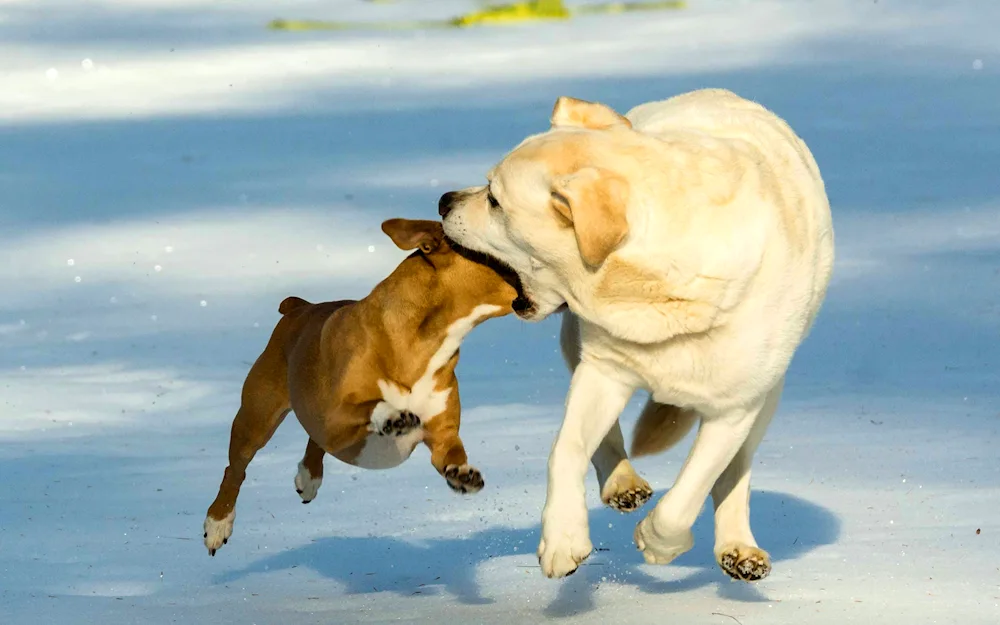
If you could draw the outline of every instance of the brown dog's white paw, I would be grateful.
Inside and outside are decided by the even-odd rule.
[[[444,476],[450,488],[459,493],[468,494],[479,492],[485,485],[482,475],[478,469],[467,464],[457,465],[453,464],[445,467]]]
[[[602,501],[608,506],[623,513],[628,513],[638,510],[653,496],[653,490],[649,484],[632,470],[611,476],[602,490]]]
[[[769,555],[758,547],[754,547],[739,543],[731,543],[718,550],[716,556],[720,568],[733,579],[748,582],[754,582],[759,581],[767,577],[771,570],[771,564]]]
[[[294,481],[297,493],[301,496],[303,504],[308,504],[315,498],[322,483],[322,477],[313,477],[309,469],[301,462],[298,465],[298,471],[295,477]]]
[[[371,422],[368,427],[368,430],[382,436],[402,436],[422,426],[420,417],[408,410],[384,415],[377,415],[373,414]]]
[[[219,548],[228,543],[228,538],[232,536],[235,513],[235,509],[224,518],[220,520],[214,519],[211,516],[207,516],[204,523],[204,543],[208,550],[210,556],[214,556]]]

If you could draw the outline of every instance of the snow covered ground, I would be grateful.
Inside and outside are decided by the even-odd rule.
[[[1000,250],[1000,4],[985,1],[691,1],[684,11],[579,19],[566,23],[461,31],[276,33],[263,27],[272,18],[382,19],[449,15],[476,7],[472,0],[376,4],[353,0],[0,0],[0,472],[0,623],[163,623],[538,622],[548,619],[587,623],[1000,623]],[[824,312],[792,367],[783,405],[757,457],[752,503],[755,532],[776,560],[773,575],[755,587],[729,581],[713,564],[710,514],[698,520],[695,549],[668,567],[646,566],[631,542],[639,518],[602,509],[590,478],[591,524],[597,551],[578,575],[560,582],[544,579],[535,560],[548,450],[559,424],[567,377],[556,349],[556,319],[533,326],[507,318],[481,326],[462,348],[463,438],[488,487],[476,497],[458,498],[433,471],[423,449],[398,470],[365,473],[330,460],[318,500],[302,507],[291,483],[306,437],[291,418],[250,467],[232,541],[212,560],[201,543],[201,524],[225,465],[228,429],[247,367],[263,347],[284,295],[329,299],[362,295],[402,257],[378,230],[386,216],[433,216],[440,192],[480,181],[488,166],[527,134],[544,128],[553,100],[561,94],[603,101],[620,108],[704,86],[727,87],[775,109],[810,143],[827,181],[837,227],[838,265]],[[688,445],[636,464],[659,492],[669,487]],[[638,404],[623,419],[630,430]]]

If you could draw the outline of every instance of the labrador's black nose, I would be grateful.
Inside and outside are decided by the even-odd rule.
[[[438,209],[439,214],[442,218],[446,217],[451,210],[452,206],[458,195],[458,192],[451,191],[442,195],[439,200]]]

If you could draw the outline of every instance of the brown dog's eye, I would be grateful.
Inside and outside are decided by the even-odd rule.
[[[498,201],[493,194],[491,190],[487,190],[487,198],[489,205],[491,209],[499,209],[500,205]]]

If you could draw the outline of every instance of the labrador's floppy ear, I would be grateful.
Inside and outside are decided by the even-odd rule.
[[[402,250],[407,251],[418,248],[425,253],[429,253],[437,249],[444,237],[442,224],[438,221],[424,220],[413,220],[401,218],[395,218],[384,221],[381,226],[383,232],[389,236],[396,246]]]
[[[572,224],[581,256],[588,266],[595,268],[600,267],[610,254],[618,247],[628,234],[628,227],[626,211],[629,192],[628,183],[618,175],[600,168],[587,167],[555,181],[551,191],[551,203],[554,210]]]
[[[597,130],[619,127],[631,128],[631,122],[611,108],[603,104],[581,100],[563,95],[555,103],[550,120],[553,127],[578,127]]]

